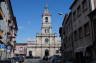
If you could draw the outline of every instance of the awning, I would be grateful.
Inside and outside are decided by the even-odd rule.
[[[85,52],[87,47],[93,44],[89,44],[89,45],[79,47],[74,49],[74,52]]]
[[[77,48],[73,51],[76,52],[82,52],[86,51],[86,47],[80,47],[78,48]]]
[[[3,14],[1,8],[0,9],[0,18],[1,18]]]
[[[0,30],[0,35],[2,38],[3,34],[3,31]]]

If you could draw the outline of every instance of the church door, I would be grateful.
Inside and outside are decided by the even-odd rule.
[[[32,54],[32,51],[29,51],[29,55],[31,58]]]
[[[45,56],[49,56],[49,50],[47,48],[45,51]]]

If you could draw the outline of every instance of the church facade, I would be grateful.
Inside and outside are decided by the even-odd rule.
[[[56,35],[57,34],[52,33],[52,28],[51,19],[51,15],[48,10],[48,5],[46,5],[44,9],[44,11],[42,15],[42,24],[41,28],[42,32],[41,33],[36,35],[36,40],[34,41],[28,41],[27,48],[27,56],[37,56],[41,57],[46,56],[51,56],[55,55],[60,54],[59,51],[61,44],[60,40],[59,42]]]

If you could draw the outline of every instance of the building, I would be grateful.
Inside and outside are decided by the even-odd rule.
[[[16,43],[16,48],[14,54],[16,56],[26,56],[27,52],[27,43]]]
[[[15,45],[16,41],[15,39],[17,30],[18,28],[17,29],[16,17],[14,16],[11,4],[10,0],[0,0],[0,60],[2,60],[12,57],[14,54]]]
[[[70,7],[70,11],[71,10],[67,15],[67,16],[64,17],[64,20],[61,28],[60,29],[60,34],[62,41],[63,45],[60,47],[62,47],[61,52],[63,49],[63,52],[62,53],[65,58],[72,59],[74,58],[76,61],[76,62],[81,63],[86,63],[94,61],[94,57],[96,53],[95,51],[94,53],[95,49],[92,49],[94,42],[95,39],[94,38],[95,32],[94,31],[95,23],[93,27],[92,23],[93,24],[91,19],[89,17],[93,18],[91,17],[93,16],[92,14],[96,15],[93,13],[91,13],[95,10],[96,6],[96,0],[74,0],[74,1]]]
[[[48,10],[48,5],[46,5],[44,11],[44,13],[42,15],[42,28],[41,26],[42,33],[41,34],[37,34],[36,36],[36,40],[35,41],[31,41],[31,43],[29,40],[27,47],[27,56],[32,56],[30,55],[42,57],[46,56],[50,56],[57,55],[59,52],[60,47],[61,43],[61,42],[57,40],[57,38],[56,33],[55,35],[52,31],[51,17],[51,15]]]
[[[93,44],[88,47],[87,50],[90,51],[92,52],[89,52],[89,53],[92,58],[93,63],[96,63],[96,59],[95,61],[96,57],[96,5],[95,8],[89,15],[89,17],[91,21],[92,36]],[[96,3],[95,2],[95,4],[96,4]]]
[[[73,42],[71,41],[73,41],[72,37],[73,39],[72,34],[72,13],[70,11],[70,13],[65,15],[62,25],[61,30],[59,31],[61,38],[62,44],[61,48],[62,46],[61,53],[62,51],[62,56],[68,58],[68,59],[73,58],[73,51],[74,53],[73,48]]]

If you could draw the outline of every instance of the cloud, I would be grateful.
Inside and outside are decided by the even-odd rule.
[[[27,38],[27,41],[35,42],[37,40],[32,38]]]

